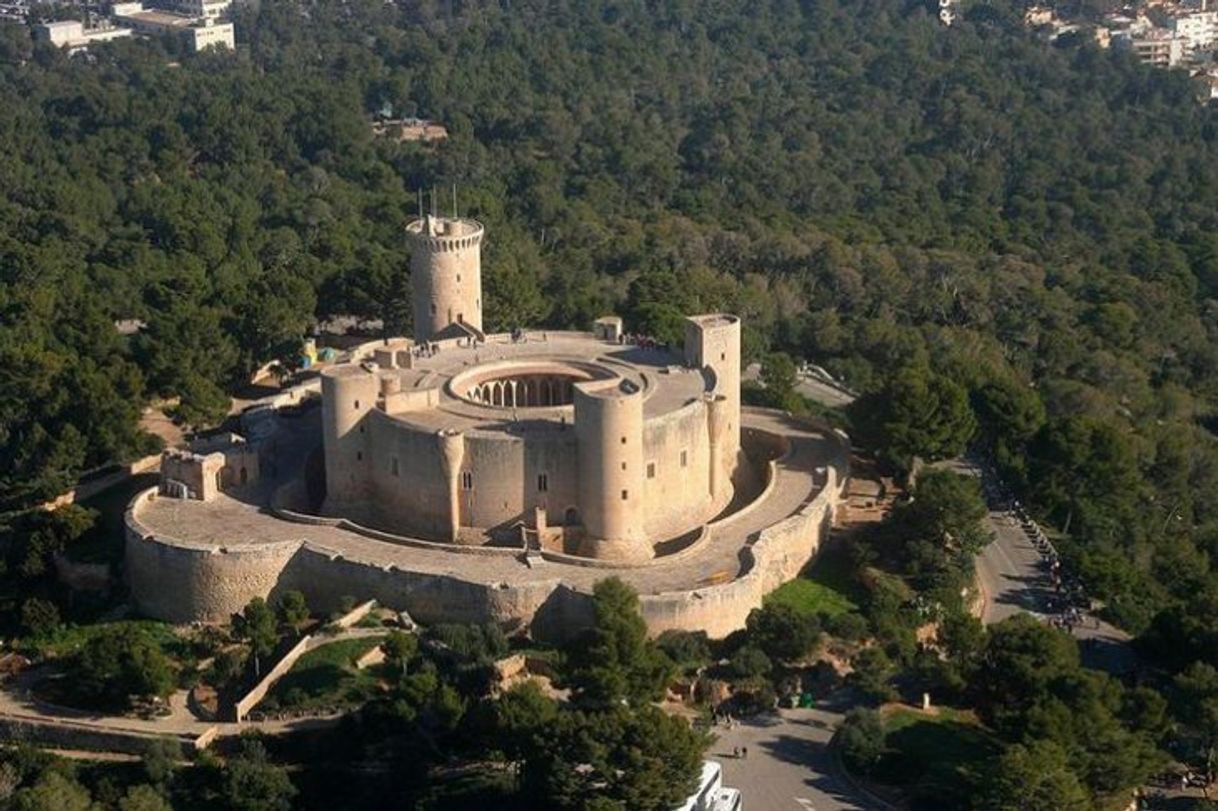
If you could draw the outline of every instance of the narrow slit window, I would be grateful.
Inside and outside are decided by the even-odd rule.
[[[472,472],[468,471],[463,471],[461,477],[461,482],[463,490],[472,490],[473,482]]]
[[[688,450],[682,450],[680,454],[680,464],[683,469],[688,466]]]
[[[628,500],[628,490],[623,489],[621,492],[621,499],[624,501]]]
[[[654,479],[656,475],[656,464],[653,462],[648,462],[646,471],[648,479]]]
[[[393,476],[397,477],[400,475],[399,462],[398,457],[393,457],[391,465],[391,471]]]
[[[537,481],[538,492],[548,492],[548,474],[539,474]]]

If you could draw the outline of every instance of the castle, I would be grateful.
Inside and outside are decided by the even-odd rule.
[[[636,586],[651,630],[688,627],[721,636],[739,626],[765,593],[796,574],[817,548],[834,511],[846,474],[844,436],[776,412],[741,408],[741,320],[729,314],[689,316],[680,352],[624,333],[621,318],[606,316],[588,332],[528,331],[489,335],[484,332],[480,249],[486,229],[471,219],[422,216],[404,228],[410,244],[414,338],[373,341],[258,409],[261,440],[165,454],[160,488],[140,494],[128,510],[127,574],[134,600],[146,613],[174,621],[222,621],[251,598],[295,587],[322,608],[347,596],[376,599],[428,621],[488,621],[559,637],[587,621],[591,583],[614,573]],[[317,400],[321,406],[291,417],[276,407]]]
[[[342,365],[322,372],[326,513],[398,533],[460,544],[513,539],[522,527],[535,533],[544,547],[592,558],[636,562],[653,558],[652,538],[684,533],[707,522],[731,501],[740,440],[740,322],[734,316],[710,315],[688,319],[683,366],[671,364],[667,354],[626,343],[616,322],[603,323],[600,335],[544,334],[509,344],[508,351],[494,357],[483,334],[479,256],[482,227],[474,221],[426,218],[407,226],[414,243],[412,266],[416,339],[374,348],[372,363]],[[437,341],[457,344],[435,352]]]

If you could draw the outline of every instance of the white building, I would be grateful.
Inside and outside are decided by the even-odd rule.
[[[954,7],[954,0],[938,0],[939,9],[938,14],[940,20],[942,24],[949,27],[955,22],[956,14]]]
[[[131,37],[134,32],[129,28],[119,27],[111,25],[103,25],[87,28],[81,21],[67,20],[34,25],[33,36],[36,41],[48,42],[53,45],[71,50],[79,50],[96,43]]]
[[[148,9],[140,2],[126,2],[113,4],[112,13],[114,19],[141,34],[156,36],[168,33],[180,35],[192,50],[197,52],[212,47],[232,50],[235,46],[234,28],[232,23],[218,21],[215,17],[195,16],[157,9]]]
[[[1185,39],[1177,35],[1171,30],[1153,27],[1144,29],[1129,29],[1113,33],[1112,41],[1115,47],[1131,51],[1142,62],[1159,67],[1174,67],[1180,64],[1186,52]]]
[[[1211,48],[1218,40],[1218,11],[1212,11],[1206,10],[1179,14],[1171,19],[1170,26],[1175,35],[1183,39],[1186,50],[1193,51]]]
[[[218,20],[224,16],[232,6],[232,0],[159,0],[158,6],[183,15],[201,19]]]
[[[233,50],[235,46],[235,34],[234,25],[230,22],[219,22],[211,18],[206,18],[201,22],[192,26],[185,34],[193,51],[197,52],[210,48]]]

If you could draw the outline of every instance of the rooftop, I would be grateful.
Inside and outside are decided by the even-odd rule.
[[[136,21],[163,27],[177,27],[184,28],[189,27],[195,22],[195,18],[189,16],[158,10],[145,10],[138,12],[121,15],[118,19]]]
[[[399,377],[402,392],[435,390],[439,401],[434,408],[395,412],[392,405],[387,412],[390,417],[431,430],[490,431],[516,433],[527,428],[555,427],[573,422],[573,405],[516,407],[477,402],[468,395],[471,389],[487,381],[534,374],[561,376],[575,382],[587,380],[616,381],[615,393],[625,386],[633,387],[644,396],[644,417],[650,419],[678,409],[703,397],[708,381],[702,371],[685,367],[683,357],[667,349],[650,349],[601,340],[586,332],[525,331],[516,342],[507,335],[490,335],[485,343],[463,346],[447,345],[434,355],[413,357],[411,369],[377,369],[349,363],[325,370],[322,375],[346,377],[375,373],[382,377]],[[370,346],[404,350],[411,345],[402,340]]]

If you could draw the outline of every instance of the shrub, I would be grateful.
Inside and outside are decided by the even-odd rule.
[[[877,710],[866,708],[855,708],[847,715],[838,732],[838,739],[843,759],[848,767],[863,774],[869,773],[879,762],[885,751],[885,731],[882,717]]]

